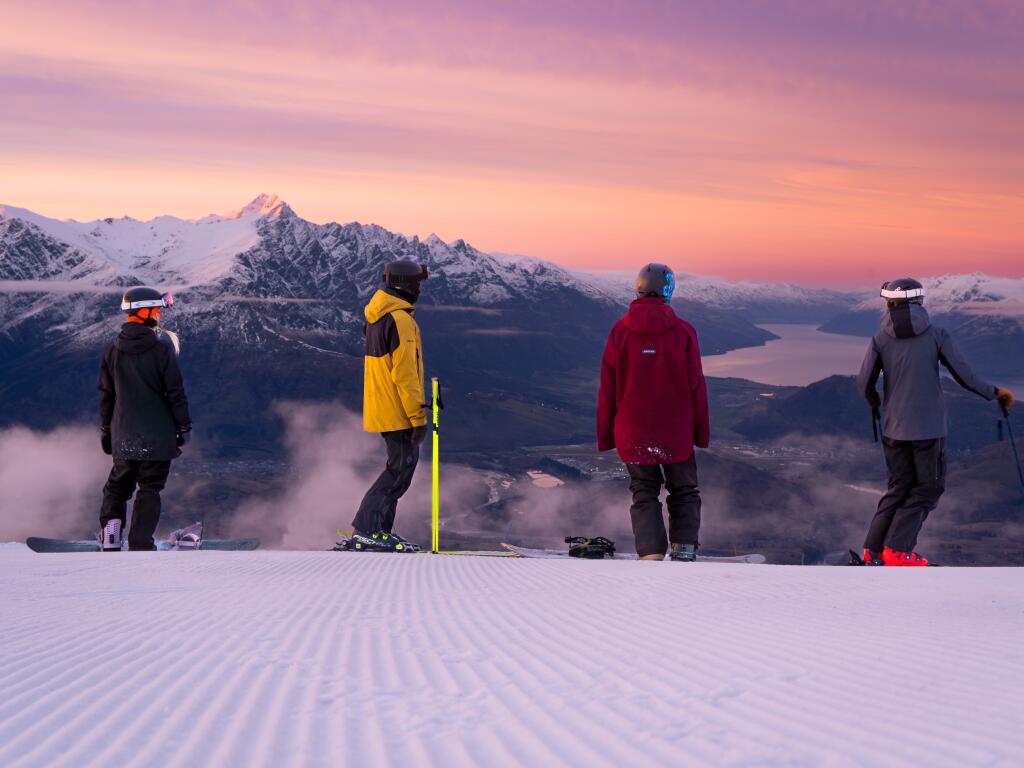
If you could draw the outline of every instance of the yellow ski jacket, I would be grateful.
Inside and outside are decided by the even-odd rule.
[[[424,401],[424,378],[420,330],[413,316],[413,304],[379,289],[365,308],[366,328],[366,351],[364,361],[364,404],[363,411],[364,429],[369,432],[388,432],[426,425],[427,420],[426,407]]]

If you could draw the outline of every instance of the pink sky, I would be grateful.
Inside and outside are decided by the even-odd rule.
[[[261,191],[276,192],[308,219],[374,222],[401,233],[462,238],[485,250],[531,254],[572,266],[622,268],[657,259],[686,271],[744,279],[796,279],[812,283],[873,284],[893,275],[977,271],[1024,276],[1024,11],[1019,2],[874,2],[739,0],[708,2],[392,2],[38,2],[6,6],[0,32],[0,201],[58,217],[202,215],[238,207]]]

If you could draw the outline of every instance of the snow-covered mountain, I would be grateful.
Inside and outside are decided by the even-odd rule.
[[[933,321],[951,331],[972,362],[987,375],[1014,382],[1024,381],[1024,279],[995,277],[980,273],[949,275],[921,279],[926,291],[925,304]],[[873,294],[823,324],[820,329],[827,332],[869,337],[877,331],[882,308],[882,299]]]
[[[192,220],[163,216],[146,222],[124,217],[85,222],[53,220],[13,206],[0,206],[0,360],[6,367],[0,397],[16,407],[4,408],[4,420],[57,420],[92,409],[95,358],[118,324],[119,293],[128,285],[147,284],[174,290],[177,300],[163,321],[183,336],[183,362],[198,408],[226,442],[233,435],[255,440],[253,413],[264,413],[275,399],[339,399],[357,408],[361,386],[362,305],[379,286],[385,263],[406,257],[428,265],[430,275],[416,312],[427,340],[428,374],[441,376],[453,390],[452,401],[465,396],[465,419],[481,426],[466,433],[476,440],[527,433],[539,439],[567,438],[590,419],[591,397],[579,398],[573,388],[594,373],[608,329],[626,304],[549,261],[489,255],[460,240],[448,243],[433,235],[422,240],[361,223],[317,224],[304,220],[276,196],[261,195],[235,212]],[[761,344],[772,336],[739,317],[702,305],[688,309],[708,352]]]
[[[247,205],[224,216],[212,215],[193,221],[165,215],[148,221],[109,218],[90,222],[56,221],[13,206],[0,206],[0,280],[72,280],[96,287],[142,283],[192,288],[218,285],[244,296],[296,296],[331,299],[341,283],[351,284],[363,298],[377,288],[378,273],[366,274],[364,266],[378,267],[376,255],[415,258],[427,264],[436,278],[423,300],[440,304],[440,297],[477,305],[494,305],[569,286],[595,298],[601,297],[556,265],[535,259],[500,259],[473,248],[460,239],[448,245],[434,234],[422,241],[392,233],[378,226],[355,223],[318,225],[304,220],[275,195],[262,194]]]
[[[712,306],[718,310],[736,314],[755,323],[801,322],[806,323],[823,322],[855,304],[860,297],[860,293],[811,288],[790,283],[731,282],[717,277],[678,272],[675,298],[682,303]],[[591,270],[573,272],[578,278],[615,301],[626,302],[634,297],[635,272],[622,270]]]
[[[931,313],[940,314],[1002,315],[1008,317],[1024,317],[1024,279],[998,277],[977,272],[969,274],[947,275],[922,279],[926,294],[925,303]],[[853,306],[851,310],[878,312],[882,301],[874,293]]]
[[[406,257],[427,264],[431,274],[416,312],[427,340],[427,372],[449,383],[451,403],[460,408],[467,441],[589,439],[593,378],[608,329],[632,297],[633,273],[580,273],[534,258],[484,253],[461,240],[408,237],[371,224],[317,224],[303,219],[275,195],[261,195],[232,213],[188,220],[165,215],[145,222],[125,217],[84,222],[58,221],[12,206],[0,206],[0,344],[2,423],[52,424],[93,411],[96,358],[119,324],[119,294],[129,285],[148,284],[174,291],[178,300],[164,319],[184,340],[183,362],[200,424],[208,425],[222,447],[235,443],[243,448],[266,439],[272,402],[281,399],[336,399],[358,408],[361,388],[362,306],[379,284],[385,263]],[[697,327],[705,354],[764,343],[773,336],[752,322],[824,320],[856,303],[856,296],[789,285],[759,285],[688,275],[679,280],[678,309]],[[1008,358],[1002,336],[992,334],[1006,316],[977,313],[977,348],[1003,364]],[[1000,283],[991,282],[986,290],[959,286],[957,296],[968,297],[971,306],[1002,307],[1010,302],[988,300]]]

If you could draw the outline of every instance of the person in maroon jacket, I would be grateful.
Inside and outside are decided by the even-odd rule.
[[[598,450],[605,451],[616,448],[629,473],[633,503],[630,511],[638,556],[646,560],[663,560],[670,543],[672,561],[695,562],[700,524],[701,497],[698,490],[695,445],[704,448],[709,446],[710,429],[707,393],[695,328],[678,317],[669,305],[676,284],[672,270],[664,264],[649,264],[640,271],[636,283],[637,299],[631,303],[628,313],[614,325],[608,339],[602,361],[597,418]],[[668,489],[669,534],[667,538],[660,497],[662,484]]]

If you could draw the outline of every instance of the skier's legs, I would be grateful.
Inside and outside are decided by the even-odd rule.
[[[384,512],[382,530],[390,533],[394,526],[398,501],[408,490],[412,482],[419,458],[419,447],[412,442],[412,429],[390,434],[393,438],[385,437],[388,441],[389,463],[393,454],[396,473],[396,482],[389,490],[387,494],[388,503]]]
[[[886,538],[896,512],[905,504],[916,482],[916,476],[912,443],[883,438],[883,446],[888,472],[888,489],[880,500],[874,517],[871,522],[863,547],[875,552],[881,552],[886,543]]]
[[[104,529],[110,520],[117,519],[121,521],[122,531],[126,523],[126,504],[134,493],[138,467],[136,462],[114,458],[113,466],[103,490],[103,497],[100,514],[100,528]]]
[[[418,447],[412,444],[412,429],[381,433],[387,449],[387,466],[364,496],[352,524],[355,530],[362,533],[372,533],[382,530],[389,530],[394,521],[398,500],[410,486],[418,460]]]
[[[637,553],[641,557],[648,555],[665,555],[668,545],[661,503],[659,497],[664,478],[661,465],[646,465],[627,463],[626,467],[630,478],[630,489],[632,493],[633,501],[630,511]]]
[[[916,481],[909,496],[901,508],[896,511],[886,539],[885,544],[896,551],[913,552],[921,528],[929,513],[936,508],[939,500],[945,489],[946,462],[945,453],[945,440],[941,438],[932,440],[911,442]]]
[[[134,462],[137,466],[137,479],[138,489],[133,506],[132,523],[129,533],[129,550],[155,550],[153,536],[160,518],[161,508],[160,494],[165,486],[171,465],[171,461],[140,461]]]
[[[669,539],[672,544],[698,544],[700,523],[701,499],[698,486],[696,456],[694,453],[687,461],[663,466],[668,495],[666,502],[669,520]]]

